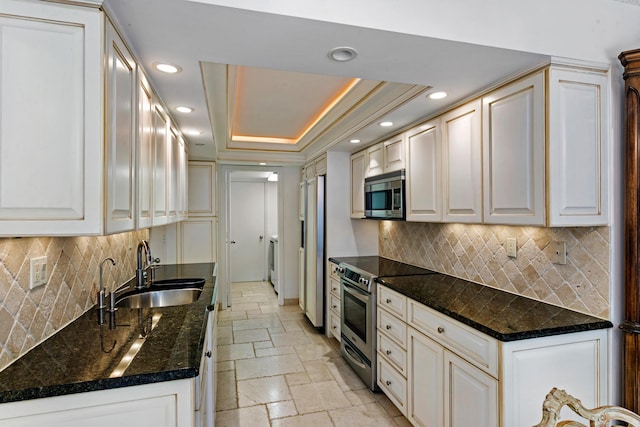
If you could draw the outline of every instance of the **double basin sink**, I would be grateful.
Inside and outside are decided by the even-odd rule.
[[[152,308],[172,306],[188,304],[196,301],[199,297],[202,291],[206,279],[198,278],[178,278],[153,281],[150,286],[140,289],[136,289],[125,292],[116,297],[115,306],[125,308]]]

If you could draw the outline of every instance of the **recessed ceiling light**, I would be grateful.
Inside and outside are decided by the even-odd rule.
[[[160,71],[171,74],[177,73],[183,70],[182,69],[182,68],[176,65],[171,64],[167,63],[154,63],[154,67]]]
[[[175,108],[176,110],[177,111],[183,113],[190,113],[194,111],[194,109],[190,107],[184,106],[179,106]]]
[[[351,47],[336,47],[329,51],[328,56],[331,59],[338,62],[344,62],[352,60],[358,55],[357,51]]]
[[[348,142],[355,144],[359,143],[362,141],[358,139],[352,139]]]
[[[434,100],[446,98],[447,94],[446,92],[439,91],[441,92],[435,92],[429,95],[429,98]]]
[[[203,134],[203,132],[202,131],[194,130],[187,130],[185,133],[191,136],[198,136]]]
[[[379,125],[383,127],[388,127],[393,126],[393,122],[389,121],[382,121],[384,122],[380,122]]]
[[[267,164],[265,162],[261,162],[260,161],[259,165],[263,166]]]

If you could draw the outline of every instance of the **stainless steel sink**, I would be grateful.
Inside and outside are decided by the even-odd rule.
[[[151,288],[203,288],[206,279],[200,278],[175,278],[173,279],[166,279],[153,281],[151,284]]]
[[[174,306],[188,304],[196,301],[199,297],[202,291],[202,287],[184,287],[182,288],[150,289],[130,294],[125,294],[116,300],[116,306],[126,308],[148,308]]]

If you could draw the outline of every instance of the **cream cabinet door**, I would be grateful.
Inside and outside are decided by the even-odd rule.
[[[167,118],[159,105],[155,105],[153,112],[153,127],[154,131],[153,144],[154,153],[153,172],[154,179],[153,180],[153,225],[155,226],[168,224],[168,202],[167,198],[168,174],[168,127]]]
[[[608,112],[608,79],[606,74],[577,71],[551,67],[549,71],[548,123],[549,135],[548,169],[549,173],[549,193],[548,197],[549,211],[548,226],[605,225],[609,223],[608,192],[609,137]]]
[[[466,427],[470,426],[485,427],[498,427],[498,381],[460,358],[451,352],[445,351],[444,356],[444,375],[446,379],[444,385],[444,426],[449,427]]]
[[[364,217],[364,209],[365,205],[364,198],[364,179],[366,171],[366,167],[365,152],[360,152],[351,156],[351,218],[355,218],[360,219]]]
[[[437,222],[442,221],[442,192],[441,169],[441,148],[440,125],[439,120],[437,119],[408,132],[406,142],[406,157],[407,161],[406,176],[406,221],[412,221]]]
[[[441,121],[442,125],[443,187],[443,221],[448,222],[477,223],[482,222],[482,146],[481,123],[481,104],[479,100],[458,108],[442,116]]]
[[[383,152],[384,163],[383,172],[385,173],[402,169],[405,167],[404,134],[401,134],[383,143],[384,154]]]
[[[217,216],[216,196],[216,163],[204,161],[188,161],[188,190],[189,194],[188,201],[188,213],[190,217],[207,216]]]
[[[491,93],[482,99],[483,104],[484,218],[485,223],[536,225],[545,225],[545,164],[544,73],[540,72]]]
[[[178,228],[180,235],[178,239],[179,244],[178,263],[208,263],[217,261],[217,217],[197,217],[184,220],[179,223]]]
[[[408,352],[408,397],[407,418],[415,425],[425,427],[435,427],[444,425],[444,350],[442,346],[413,329],[409,327],[407,348]],[[476,425],[472,423],[467,426]]]
[[[136,173],[135,160],[136,110],[135,103],[137,87],[136,64],[132,56],[112,25],[108,22],[106,30],[106,44],[105,103],[106,107],[105,140],[106,169],[105,174],[106,184],[105,188],[106,196],[106,233],[111,234],[135,229],[135,215]]]
[[[382,143],[380,143],[365,149],[365,177],[369,177],[379,175],[384,172],[384,147]]]
[[[153,95],[149,84],[142,72],[138,72],[138,119],[137,162],[137,229],[148,228],[152,226],[153,214],[153,160],[154,156],[153,145]]]
[[[98,9],[76,8],[45,2],[4,1],[0,18],[0,61],[3,65],[0,77],[0,236],[101,234],[103,230],[102,174],[103,168],[103,111],[102,107],[103,31],[103,17]]]
[[[168,148],[168,186],[168,222],[176,222],[178,218],[179,200],[179,177],[180,147],[177,131],[171,126],[169,133]]]

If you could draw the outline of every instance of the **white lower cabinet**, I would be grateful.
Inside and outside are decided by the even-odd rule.
[[[427,427],[508,427],[536,425],[541,419],[542,402],[553,386],[564,389],[581,398],[586,407],[594,407],[608,404],[607,365],[608,331],[604,329],[507,342],[501,342],[379,284],[377,293],[386,297],[378,299],[378,384],[381,389],[413,425]],[[389,300],[397,307],[406,307],[406,314],[388,310]],[[562,413],[562,419],[576,419],[568,410]]]

